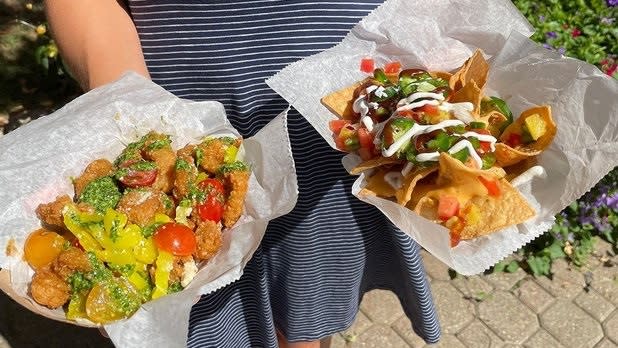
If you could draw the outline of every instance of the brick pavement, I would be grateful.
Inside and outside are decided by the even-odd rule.
[[[618,347],[618,259],[607,242],[597,241],[596,254],[585,269],[571,269],[566,262],[560,260],[555,263],[553,279],[532,277],[521,270],[511,273],[490,274],[470,277],[458,276],[452,279],[446,266],[424,251],[423,257],[441,322],[443,334],[441,341],[434,345],[426,345],[423,340],[412,332],[409,320],[404,315],[398,300],[390,291],[373,290],[365,295],[355,322],[348,330],[334,336],[331,343],[331,348],[400,348],[517,347],[543,348],[550,347],[580,348],[587,347],[601,348]],[[1,294],[0,303],[0,348],[45,347],[62,347],[68,338],[79,347],[111,347],[109,341],[100,336],[96,330],[78,328],[38,317],[21,308]],[[3,334],[9,343],[2,339]]]

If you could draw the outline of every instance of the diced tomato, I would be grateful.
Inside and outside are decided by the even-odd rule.
[[[486,129],[482,129],[474,128],[475,129],[470,129],[471,132],[474,132],[480,134],[491,135],[490,131]]]
[[[345,139],[339,137],[335,137],[335,142],[337,149],[339,149],[341,151],[347,151],[346,148],[345,143]]]
[[[375,67],[375,63],[373,59],[371,58],[363,58],[361,61],[360,65],[360,69],[362,72],[369,73],[373,73]]]
[[[384,72],[387,74],[393,74],[398,73],[401,69],[401,63],[397,61],[392,62],[388,63],[387,63],[384,68]]]
[[[437,105],[431,105],[427,104],[418,109],[426,114],[435,115],[439,113],[439,109]]]
[[[157,247],[161,250],[169,252],[177,256],[187,256],[192,254],[196,249],[197,244],[195,235],[192,229],[184,225],[172,222],[160,226],[156,231],[153,238]]]
[[[461,237],[459,233],[460,232],[450,231],[450,247],[452,248],[457,246],[461,240]]]
[[[374,147],[373,140],[373,139],[370,133],[364,128],[359,128],[357,131],[357,136],[358,134],[359,141],[361,148],[370,149]]]
[[[221,221],[224,210],[224,196],[225,192],[223,184],[220,180],[208,178],[199,183],[199,187],[206,193],[206,197],[204,201],[196,206],[198,214],[202,220],[206,221],[207,220],[217,222]]]
[[[512,133],[511,133],[508,138],[506,144],[512,147],[517,147],[515,146],[521,145],[522,142],[520,134]]]
[[[500,188],[497,180],[493,179],[488,179],[482,176],[478,176],[479,181],[486,187],[490,196],[499,197],[501,194]]]
[[[458,215],[459,211],[459,207],[460,205],[458,199],[454,196],[444,195],[440,197],[438,205],[438,216],[441,220],[445,221],[454,216]]]
[[[490,152],[491,152],[491,143],[489,142],[480,142],[479,152],[482,154],[484,154]]]
[[[329,121],[329,127],[331,131],[337,135],[338,135],[342,128],[351,122],[348,120],[336,119],[338,120],[333,120]]]
[[[361,147],[358,151],[358,153],[362,160],[366,161],[372,159],[374,156],[371,150],[372,149]]]

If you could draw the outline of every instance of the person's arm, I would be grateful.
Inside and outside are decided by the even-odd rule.
[[[133,22],[121,4],[116,0],[45,0],[46,12],[53,36],[57,43],[63,59],[84,90],[88,90],[117,79],[127,70],[132,70],[144,76],[149,77],[137,33]]]

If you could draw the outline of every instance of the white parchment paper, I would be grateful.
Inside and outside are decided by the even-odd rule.
[[[485,93],[505,99],[516,117],[525,109],[535,105],[550,104],[558,127],[558,133],[551,147],[539,157],[539,163],[546,171],[540,170],[538,176],[529,176],[517,186],[537,212],[536,217],[522,224],[504,229],[487,237],[462,242],[455,248],[449,248],[448,230],[423,218],[391,201],[358,193],[366,183],[364,175],[359,176],[353,187],[353,194],[378,208],[401,229],[448,266],[465,275],[480,273],[549,229],[553,223],[555,214],[586,192],[618,163],[618,84],[593,66],[577,60],[565,58],[540,46],[527,38],[532,34],[530,25],[508,0],[479,1],[470,0],[389,0],[361,21],[341,43],[333,48],[290,65],[266,82],[289,102],[311,123],[331,146],[336,148],[327,122],[336,118],[319,102],[322,97],[362,79],[367,75],[359,71],[360,60],[365,57],[375,58],[377,67],[392,61],[400,61],[404,67],[420,67],[430,70],[452,71],[460,66],[478,47],[483,50],[491,65],[490,75]],[[347,168],[355,160],[353,154],[343,158]]]
[[[53,311],[38,305],[26,295],[32,272],[21,258],[24,240],[29,233],[41,225],[33,211],[39,204],[53,201],[57,195],[74,192],[69,178],[78,176],[89,162],[102,157],[113,160],[129,142],[137,140],[148,131],[153,130],[171,135],[173,149],[177,149],[189,143],[197,143],[206,135],[225,133],[238,134],[227,120],[223,105],[217,102],[195,102],[179,99],[160,87],[132,72],[118,81],[85,94],[54,113],[27,124],[0,138],[0,268],[4,269],[0,275],[0,288],[25,306],[38,313],[57,320],[66,321],[61,310]],[[195,278],[185,290],[147,303],[130,318],[105,327],[112,341],[119,347],[185,347],[188,328],[188,320],[191,306],[201,294],[208,294],[237,280],[262,239],[268,221],[289,212],[296,203],[297,195],[296,175],[287,130],[287,110],[276,117],[256,135],[244,140],[245,160],[252,168],[244,215],[233,228],[224,232],[222,250],[201,269]],[[10,240],[15,246],[18,254],[12,257],[5,253]],[[89,322],[79,322],[85,326],[94,326]]]

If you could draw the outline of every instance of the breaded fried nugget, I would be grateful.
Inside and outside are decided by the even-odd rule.
[[[193,156],[195,145],[188,145],[177,151],[177,156],[175,166],[175,173],[173,195],[179,200],[183,199],[189,192],[190,187],[195,182],[197,175],[197,168]]]
[[[155,190],[159,190],[165,193],[171,193],[174,186],[175,173],[176,155],[172,149],[160,149],[150,152],[148,158],[156,163],[158,169],[158,173],[156,180],[152,186]]]
[[[47,268],[37,270],[33,278],[31,284],[31,295],[36,302],[49,308],[54,309],[62,306],[70,299],[70,287],[61,277]]]
[[[92,268],[86,253],[80,249],[72,247],[61,252],[53,262],[51,266],[51,270],[64,280],[68,279],[73,274],[78,271],[85,273],[90,272]]]
[[[185,263],[193,261],[193,256],[189,255],[190,256],[174,256],[173,262],[173,266],[169,279],[169,285],[177,282],[181,282],[183,275],[185,271]]]
[[[206,141],[198,145],[197,147],[201,153],[199,157],[199,166],[203,169],[211,174],[215,174],[217,170],[224,162],[225,154],[226,150],[226,146],[223,140],[214,138]]]
[[[89,164],[81,175],[73,181],[75,194],[76,197],[79,197],[84,188],[92,181],[98,178],[109,175],[113,172],[113,167],[112,163],[105,159],[97,159]]]
[[[165,201],[170,199],[162,192],[153,190],[149,188],[143,188],[129,191],[125,193],[120,200],[117,207],[117,211],[121,212],[127,215],[129,222],[134,223],[142,227],[152,223],[156,214],[159,213],[164,214],[169,213]]]
[[[72,202],[71,198],[67,195],[63,195],[57,197],[55,201],[45,204],[40,204],[36,209],[36,213],[38,218],[45,224],[62,230],[65,229],[65,225],[63,219],[62,211],[64,206]]]
[[[224,176],[229,191],[229,195],[224,207],[223,220],[224,226],[229,227],[233,226],[239,218],[243,212],[244,202],[248,189],[248,183],[250,175],[250,171],[239,170],[227,172]]]
[[[220,224],[207,220],[199,223],[199,224],[195,232],[197,243],[197,249],[194,255],[198,261],[211,259],[216,254],[221,247],[222,243],[222,236]]]
[[[143,147],[143,155],[146,160],[154,161],[156,163],[158,170],[158,174],[155,183],[151,186],[155,189],[168,193],[172,191],[174,183],[174,170],[176,162],[176,155],[171,146],[171,142],[168,135],[151,132],[145,136],[145,141]]]

